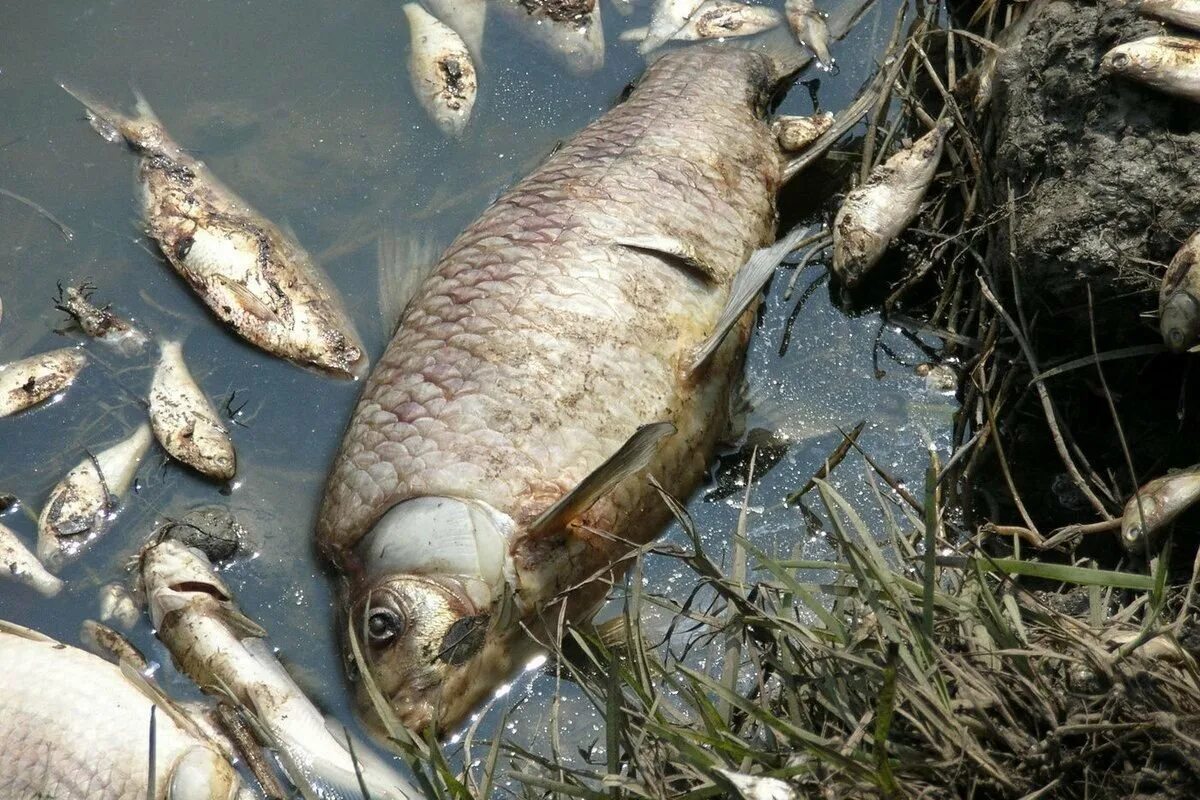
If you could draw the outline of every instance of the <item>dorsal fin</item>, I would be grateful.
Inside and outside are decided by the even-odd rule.
[[[688,366],[688,374],[693,374],[704,366],[755,299],[780,263],[811,230],[811,226],[797,226],[771,246],[755,251],[747,262],[734,277],[727,302],[713,331],[694,353]]]
[[[539,515],[529,527],[530,536],[536,536],[561,529],[588,510],[592,505],[627,477],[644,469],[655,455],[662,440],[676,432],[675,426],[668,422],[659,422],[641,426],[617,451],[587,476],[572,490]]]

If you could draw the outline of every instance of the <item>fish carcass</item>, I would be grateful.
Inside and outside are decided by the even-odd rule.
[[[605,48],[599,0],[497,0],[495,7],[513,19],[522,33],[541,44],[563,61],[571,73],[582,76],[592,74],[603,66]]]
[[[124,142],[141,157],[137,175],[142,213],[148,230],[169,262],[217,317],[244,339],[274,355],[341,376],[359,377],[366,372],[367,360],[363,346],[333,287],[321,276],[313,260],[298,242],[248,205],[172,139],[144,99],[138,95],[136,117],[126,116],[64,87],[84,105],[93,128],[109,142]]]
[[[146,334],[113,312],[110,306],[98,307],[91,302],[93,287],[86,285],[78,287],[69,286],[64,288],[59,284],[59,294],[55,300],[55,307],[71,316],[82,331],[88,336],[104,343],[126,356],[133,356],[141,352],[149,340]]]
[[[236,471],[236,455],[227,430],[220,420],[216,410],[190,373],[183,358],[181,342],[174,341],[162,343],[159,363],[156,368],[149,394],[149,414],[155,437],[171,456],[210,478],[223,481],[232,479]]]
[[[63,392],[71,386],[89,360],[83,351],[75,348],[61,348],[0,365],[0,417],[11,415],[45,401]]]
[[[402,7],[409,22],[411,38],[409,61],[410,78],[415,93],[422,106],[443,132],[450,137],[461,136],[470,118],[477,92],[477,76],[467,45],[455,31],[428,12],[418,2],[409,2]]]
[[[1187,239],[1173,257],[1162,279],[1159,297],[1160,329],[1164,342],[1172,352],[1183,352],[1200,342],[1200,231],[1196,231]]]
[[[22,542],[12,530],[0,522],[0,577],[5,577],[28,586],[46,597],[57,595],[63,587],[63,582],[46,570],[42,564]]]
[[[13,800],[245,800],[253,798],[229,763],[170,699],[140,678],[96,656],[17,625],[0,621],[0,750],[0,797]],[[154,787],[149,791],[150,740],[152,707],[154,714]]]
[[[1200,102],[1200,41],[1176,36],[1152,36],[1119,45],[1109,50],[1102,58],[1100,68],[1103,74],[1121,76],[1144,84],[1159,91],[1185,98],[1194,102]]]
[[[409,304],[395,335],[365,386],[329,478],[317,532],[319,546],[346,576],[344,600],[351,630],[362,631],[363,669],[409,728],[453,725],[519,666],[534,647],[521,625],[549,640],[563,610],[568,621],[586,620],[604,599],[621,555],[658,534],[670,514],[645,473],[682,498],[700,482],[724,424],[730,385],[738,378],[749,331],[746,311],[794,239],[757,251],[773,240],[782,156],[764,114],[788,67],[754,50],[704,45],[667,53],[650,67],[626,100],[571,139],[493,205],[452,244]],[[373,715],[364,679],[358,702],[369,720]]]

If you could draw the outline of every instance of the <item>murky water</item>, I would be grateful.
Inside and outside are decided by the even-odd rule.
[[[644,66],[633,45],[615,40],[620,29],[646,21],[645,4],[626,20],[606,6],[607,60],[601,72],[574,78],[499,18],[487,34],[476,113],[462,142],[447,142],[416,104],[404,66],[409,35],[398,3],[308,0],[184,3],[9,0],[0,7],[0,186],[42,204],[75,232],[70,242],[31,209],[0,196],[0,362],[80,341],[51,303],[58,283],[93,282],[97,296],[162,338],[183,339],[190,368],[219,406],[240,410],[232,433],[239,453],[238,480],[229,494],[152,454],[111,533],[63,574],[69,585],[60,597],[47,601],[14,584],[0,582],[0,615],[74,643],[82,620],[96,615],[96,587],[124,575],[127,560],[158,520],[201,503],[230,503],[251,529],[257,555],[226,572],[244,610],[268,629],[283,656],[322,707],[348,720],[349,705],[335,644],[331,584],[312,548],[311,534],[324,476],[359,388],[277,361],[224,332],[138,232],[130,155],[102,140],[82,122],[81,107],[56,84],[69,82],[117,105],[131,106],[130,84],[144,93],[176,139],[206,161],[218,176],[274,221],[288,223],[341,289],[373,356],[382,351],[392,321],[380,296],[378,241],[394,241],[400,254],[438,252],[497,195],[565,138],[607,109]],[[772,287],[748,361],[749,435],[754,442],[787,441],[762,451],[761,463],[776,461],[754,486],[750,536],[770,554],[824,557],[830,552],[780,500],[810,477],[841,438],[837,430],[867,420],[860,444],[898,477],[919,486],[930,444],[945,449],[954,400],[927,388],[911,367],[925,358],[918,346],[871,315],[849,319],[830,304],[827,287],[818,286],[797,313],[794,306],[820,270],[808,270],[789,301],[781,278]],[[86,453],[120,438],[142,420],[152,357],[127,359],[89,342],[93,363],[61,401],[0,422],[0,490],[24,501],[3,520],[33,544],[36,511],[52,486]],[[552,676],[523,677],[501,704],[526,699],[507,727],[512,738],[543,753],[553,725],[566,754],[592,742],[602,728],[585,700],[564,684],[560,723],[551,721]],[[848,102],[878,59],[898,6],[881,1],[836,49],[840,73],[815,73],[821,107],[835,110]],[[741,504],[740,461],[728,456],[713,468],[718,480],[689,505],[713,553],[724,553]],[[652,557],[645,567],[650,589],[683,598],[692,587],[679,565]],[[874,507],[860,457],[849,457],[833,483],[863,506]],[[159,675],[171,691],[194,696],[144,624],[133,637],[163,667]],[[780,109],[787,114],[812,111],[810,94],[798,86]],[[906,364],[880,354],[881,378],[873,361],[877,338]],[[779,352],[791,316],[789,347]]]

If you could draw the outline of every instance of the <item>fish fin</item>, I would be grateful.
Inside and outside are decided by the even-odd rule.
[[[377,240],[378,293],[381,318],[389,338],[398,327],[404,312],[426,278],[432,271],[443,249],[439,242],[428,236],[412,238],[401,236],[391,232],[383,232]]]
[[[756,299],[781,262],[811,230],[811,226],[797,226],[772,245],[755,251],[733,279],[728,299],[713,331],[693,353],[688,366],[688,374],[694,374],[704,367],[728,334],[737,324]]]
[[[617,37],[619,41],[641,41],[645,39],[648,33],[648,26],[641,26],[639,27],[633,27],[621,32]]]
[[[135,109],[139,121],[146,122],[153,122],[161,127],[162,123],[144,96],[136,87],[131,85],[130,88],[135,100]]]
[[[611,456],[587,476],[574,488],[538,516],[529,527],[529,535],[536,536],[558,531],[588,510],[592,505],[626,478],[646,468],[657,451],[662,440],[676,432],[675,426],[668,422],[658,422],[642,426]]]
[[[177,726],[199,738],[204,739],[205,737],[193,720],[189,718],[161,688],[146,677],[127,661],[123,660],[117,665],[123,677],[147,699],[166,713]]]
[[[281,317],[263,301],[243,286],[235,281],[219,273],[212,273],[207,279],[217,282],[232,295],[242,308],[248,313],[264,322],[271,323],[282,323]]]
[[[129,139],[129,132],[133,129],[132,120],[109,106],[96,100],[82,91],[70,87],[63,83],[59,83],[60,87],[84,106],[88,123],[102,138],[111,143],[118,143]]]
[[[54,644],[60,644],[59,641],[47,635],[33,629],[11,622],[4,620],[0,620],[0,634],[5,634],[12,635],[27,639],[31,641]]]
[[[686,271],[701,274],[707,280],[714,282],[721,280],[720,272],[698,253],[695,247],[690,246],[678,238],[655,233],[615,238],[615,244],[632,249],[660,256],[673,263],[681,262]]]

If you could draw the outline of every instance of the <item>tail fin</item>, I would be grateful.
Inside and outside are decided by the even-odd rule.
[[[80,91],[60,83],[60,87],[77,100],[85,107],[87,120],[91,126],[102,138],[112,143],[126,142],[132,147],[141,148],[151,144],[147,129],[148,122],[161,131],[161,124],[140,93],[135,90],[137,116],[130,117]]]

